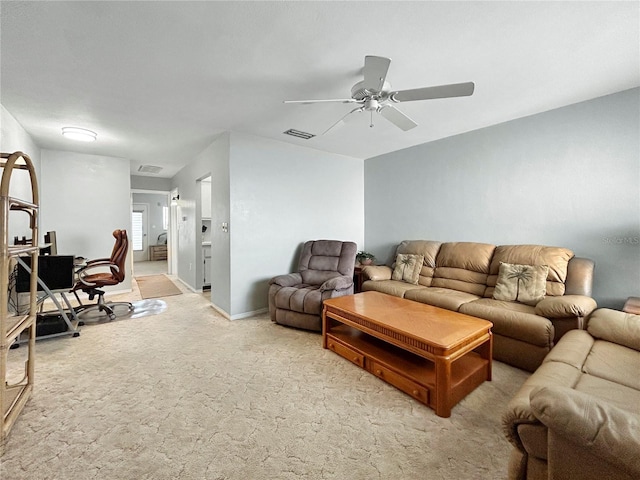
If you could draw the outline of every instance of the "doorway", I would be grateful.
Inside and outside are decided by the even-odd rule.
[[[168,273],[168,233],[170,227],[169,192],[162,192],[135,190],[132,193],[132,247],[133,273],[135,277],[150,275],[164,274]]]
[[[132,207],[132,233],[131,231],[133,257],[134,263],[149,260],[148,249],[148,240],[147,236],[148,228],[148,205],[139,203],[134,203]]]

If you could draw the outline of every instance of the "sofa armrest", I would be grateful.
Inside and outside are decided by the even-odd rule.
[[[536,304],[535,309],[535,314],[547,318],[585,317],[597,308],[597,303],[593,298],[580,295],[563,295],[565,296],[547,297]]]
[[[384,265],[378,266],[370,266],[363,267],[362,272],[365,278],[365,279],[374,280],[372,281],[389,280],[392,278],[392,269],[389,267]]]
[[[330,290],[342,290],[353,286],[353,278],[346,276],[338,276],[330,279],[324,282],[318,289],[322,292]]]
[[[595,311],[587,320],[587,330],[593,337],[628,347],[632,349],[640,352],[640,315],[636,315],[610,309],[601,308]]]
[[[556,434],[568,440],[578,448],[582,454],[592,455],[622,470],[634,478],[640,478],[640,417],[630,412],[618,408],[594,396],[565,387],[541,387],[533,390],[530,395],[531,409],[536,416],[549,430],[550,434]],[[564,462],[570,459],[560,458],[559,461]],[[553,471],[553,465],[549,464],[549,470]]]
[[[274,277],[269,281],[269,285],[274,284],[284,287],[289,287],[303,283],[302,282],[302,277],[300,273],[292,273],[281,275]]]

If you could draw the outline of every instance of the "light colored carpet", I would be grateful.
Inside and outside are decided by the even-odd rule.
[[[158,298],[182,294],[181,290],[165,275],[151,275],[147,276],[135,277],[142,299]]]
[[[168,309],[159,315],[83,327],[80,338],[64,337],[37,343],[36,387],[32,396],[9,436],[4,457],[0,461],[1,479],[243,479],[500,479],[506,476],[510,446],[502,433],[500,418],[508,400],[529,374],[495,361],[493,382],[486,382],[455,407],[450,419],[438,418],[432,410],[322,347],[320,335],[275,325],[264,315],[228,322],[211,308],[204,296],[183,290],[185,294],[166,298]],[[8,352],[14,357],[21,349]]]

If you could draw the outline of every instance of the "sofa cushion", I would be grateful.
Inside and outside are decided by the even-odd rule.
[[[534,307],[516,302],[510,302],[492,299],[482,298],[459,306],[459,312],[488,320],[494,324],[491,332],[524,341],[531,344],[550,349],[553,345],[554,333],[554,327],[551,321],[534,313]]]
[[[404,298],[406,292],[410,290],[419,289],[424,289],[428,288],[420,285],[416,285],[405,282],[393,280],[384,280],[378,281],[368,280],[362,283],[362,291],[376,291],[402,298]]]
[[[538,245],[503,245],[495,248],[495,252],[491,261],[489,275],[487,279],[487,288],[484,295],[486,297],[492,297],[494,288],[497,282],[501,262],[514,264],[531,265],[547,265],[549,269],[547,277],[546,295],[552,296],[563,295],[565,290],[565,283],[569,261],[574,255],[572,251],[565,248],[557,247],[550,247]]]
[[[405,292],[404,298],[446,309],[456,311],[464,304],[481,298],[479,296],[460,291],[436,287],[429,288],[409,290]]]
[[[491,260],[495,247],[489,244],[465,242],[452,242],[442,244],[438,253],[432,286],[456,290],[480,296],[484,293]]]
[[[396,250],[396,254],[411,254],[422,255],[424,258],[423,266],[418,279],[418,284],[425,286],[431,286],[431,284],[436,265],[436,257],[443,242],[419,240],[405,240],[399,244]]]
[[[418,284],[418,279],[423,265],[424,257],[423,255],[411,254],[398,254],[396,257],[395,266],[392,275],[392,280],[404,281],[411,284]]]
[[[609,309],[598,309],[589,317],[587,329],[590,334],[597,338],[605,340],[622,345],[640,352],[640,315],[635,315]]]
[[[605,400],[614,406],[640,415],[640,391],[618,383],[592,375],[582,374],[574,388],[578,391],[586,393]]]
[[[617,383],[621,384],[640,391],[640,352],[614,343],[600,340],[596,340],[582,368],[582,372],[595,376]]]
[[[546,291],[546,280],[548,272],[548,266],[544,265],[529,265],[511,264],[503,262],[499,266],[499,274],[497,282],[494,289],[493,298],[499,300],[514,301],[535,306],[538,302],[544,298]]]
[[[595,341],[592,336],[585,331],[576,329],[568,332],[562,337],[562,341],[557,343],[544,359],[544,363],[564,363],[574,368],[578,371],[582,371],[582,368],[588,356]]]

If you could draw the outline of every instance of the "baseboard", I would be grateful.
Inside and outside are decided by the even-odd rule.
[[[251,317],[257,315],[262,314],[268,312],[268,308],[263,308],[256,310],[252,311],[243,313],[242,314],[232,315],[230,319],[233,320],[238,320]]]
[[[243,313],[234,315],[231,315],[220,307],[211,302],[210,306],[224,317],[229,320],[239,320],[251,317],[268,312],[268,308],[264,308],[257,310]]]
[[[229,320],[231,320],[231,316],[224,310],[213,303],[210,303],[210,306],[220,314],[224,317]]]
[[[170,277],[171,280],[177,280],[193,293],[202,293],[201,291],[197,290],[190,285],[188,284],[180,278],[176,276],[175,278]]]

